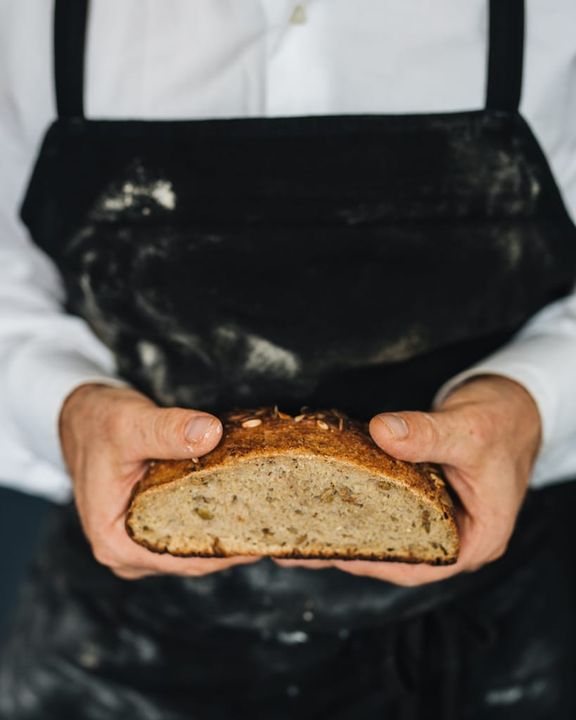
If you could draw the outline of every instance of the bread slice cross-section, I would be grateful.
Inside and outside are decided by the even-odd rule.
[[[294,417],[270,407],[232,412],[221,417],[225,430],[221,442],[212,452],[194,461],[153,461],[146,477],[135,487],[126,520],[127,531],[135,541],[153,551],[181,556],[227,557],[239,554],[291,558],[359,559],[450,564],[458,559],[459,540],[453,505],[439,470],[430,465],[401,462],[387,455],[372,440],[366,423],[353,420],[338,410],[306,411]]]

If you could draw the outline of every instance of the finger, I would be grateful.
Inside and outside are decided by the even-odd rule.
[[[154,568],[150,567],[122,565],[112,564],[108,566],[113,573],[122,579],[133,580],[154,576],[163,575],[193,576],[197,577],[228,569],[236,565],[258,562],[259,558],[254,557],[248,558],[239,556],[235,558],[216,559],[208,558],[172,558],[176,563],[170,563],[171,556],[161,555]]]
[[[143,571],[137,568],[112,566],[109,568],[115,576],[123,580],[133,581],[157,575],[157,573],[150,571]]]
[[[431,462],[443,464],[459,464],[462,454],[462,444],[468,433],[464,418],[455,410],[430,413],[418,412],[405,412],[381,414],[375,416],[370,420],[369,428],[372,438],[386,452],[399,459],[412,462]]]
[[[277,565],[288,568],[291,567],[303,567],[309,569],[324,569],[333,566],[333,561],[323,560],[287,559],[272,558]]]
[[[162,575],[172,575],[186,577],[198,577],[222,571],[238,565],[256,562],[261,558],[253,557],[248,558],[242,557],[221,559],[199,558],[172,558],[176,563],[170,563],[170,556],[160,556],[160,560],[154,567],[132,566],[110,564],[109,568],[116,576],[126,580],[135,580]]]
[[[220,441],[223,429],[221,421],[214,415],[203,412],[178,408],[165,409],[148,406],[131,413],[124,428],[127,447],[139,458],[170,459],[185,459],[191,456],[200,456],[212,450]]]
[[[441,567],[435,567],[424,565],[415,565],[403,563],[393,563],[366,561],[334,561],[334,567],[351,574],[356,575],[370,577],[397,585],[409,587],[441,581],[459,573],[463,570],[456,565]]]
[[[176,575],[182,577],[200,577],[231,568],[237,565],[244,565],[252,562],[256,562],[261,558],[220,558],[212,560],[211,558],[172,558],[181,561],[175,564],[160,562],[156,568],[144,567],[136,567],[121,565],[108,565],[109,569],[118,577],[124,580],[138,580],[149,577],[156,577],[160,575]]]
[[[110,565],[123,569],[128,569],[134,573],[188,576],[200,576],[228,569],[237,565],[252,564],[262,559],[258,556],[236,556],[228,558],[215,558],[177,557],[166,554],[154,553],[137,545],[127,537],[127,544],[123,541],[116,543]]]
[[[124,564],[134,567],[164,574],[187,575],[200,575],[227,569],[236,565],[251,564],[260,561],[261,556],[237,556],[221,558],[178,557],[165,553],[155,553],[135,543],[122,527],[118,532],[114,544],[117,553]]]
[[[229,558],[176,558],[166,555],[162,555],[155,566],[156,573],[168,574],[197,577],[227,570],[236,566],[252,564],[259,562],[261,558],[256,556],[237,556]]]

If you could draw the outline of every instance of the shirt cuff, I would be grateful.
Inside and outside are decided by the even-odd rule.
[[[111,369],[106,369],[81,353],[72,351],[68,348],[44,347],[34,352],[20,354],[10,368],[6,384],[10,391],[9,405],[16,430],[20,436],[22,445],[33,450],[34,456],[52,466],[58,474],[67,473],[59,439],[59,416],[65,400],[78,386],[88,383],[97,383],[120,387],[131,387],[128,383],[114,375]]]
[[[519,337],[484,360],[452,378],[439,389],[433,401],[433,407],[437,409],[451,392],[468,380],[480,375],[491,374],[506,377],[521,384],[532,396],[540,413],[542,428],[542,444],[532,477],[532,485],[540,486],[576,477],[576,397],[576,339],[567,337],[543,336]]]

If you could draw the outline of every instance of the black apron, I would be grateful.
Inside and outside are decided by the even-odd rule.
[[[381,410],[428,409],[436,390],[447,379],[505,343],[538,309],[568,293],[576,277],[576,232],[536,139],[518,112],[523,66],[523,3],[518,0],[492,1],[487,106],[482,111],[406,116],[357,116],[195,121],[92,121],[83,116],[83,69],[87,0],[56,0],[55,33],[57,120],[47,133],[21,212],[34,240],[56,262],[67,287],[67,310],[82,317],[115,354],[120,374],[159,403],[219,412],[230,407],[275,404],[292,413],[302,406],[337,407],[365,420]],[[333,570],[281,569],[268,559],[201,578],[162,577],[126,583],[93,561],[72,506],[57,511],[22,601],[9,648],[0,667],[0,709],[6,719],[266,718],[487,717],[574,717],[568,679],[574,665],[574,576],[560,572],[562,558],[571,558],[566,519],[576,491],[571,483],[547,491],[530,493],[508,555],[482,571],[420,588],[407,589]]]

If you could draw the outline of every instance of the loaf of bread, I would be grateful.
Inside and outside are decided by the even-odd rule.
[[[384,453],[370,437],[367,424],[350,419],[338,410],[304,411],[295,417],[269,407],[256,410],[235,411],[221,417],[225,431],[219,445],[210,453],[193,461],[153,461],[146,476],[136,485],[125,521],[129,535],[138,543],[156,552],[182,556],[224,557],[238,555],[257,555],[290,558],[393,560],[413,563],[450,564],[457,560],[459,541],[453,506],[439,471],[431,466],[401,462]]]

